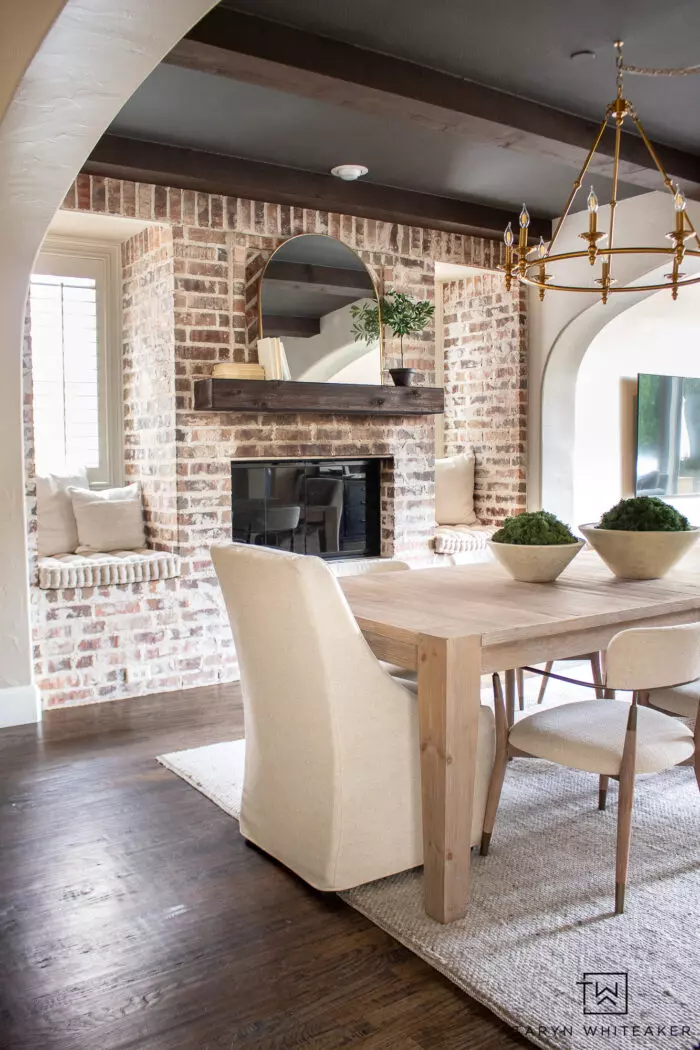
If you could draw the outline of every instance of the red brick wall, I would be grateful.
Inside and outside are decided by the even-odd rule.
[[[125,478],[127,482],[141,481],[148,545],[156,549],[175,551],[178,543],[176,451],[175,444],[175,338],[173,237],[169,227],[151,226],[122,245],[123,300],[122,305],[122,358],[124,401]]]
[[[230,635],[208,553],[211,543],[230,539],[230,462],[232,458],[379,455],[394,460],[383,472],[382,548],[384,554],[416,558],[427,557],[434,527],[434,418],[384,419],[321,415],[267,415],[193,412],[193,380],[209,375],[216,361],[256,360],[257,276],[272,251],[289,235],[313,232],[338,236],[362,255],[382,290],[397,288],[432,300],[435,293],[434,270],[437,261],[493,268],[500,260],[501,242],[289,207],[81,175],[63,203],[66,209],[139,218],[155,225],[124,246],[124,362],[126,474],[142,481],[151,543],[182,555],[184,572],[179,580],[78,591],[35,592],[36,674],[47,705],[82,703],[234,678],[237,670]],[[434,332],[429,331],[406,345],[406,364],[419,369],[421,382],[434,383]],[[385,369],[397,363],[398,345],[386,346]],[[504,489],[510,493],[512,477],[503,478]]]
[[[474,449],[477,458],[475,508],[479,519],[486,524],[500,524],[504,517],[526,510],[526,450],[527,393],[526,296],[524,287],[516,281],[510,292],[506,292],[504,277],[498,273],[486,273],[443,284],[444,357],[446,404],[444,431],[446,455],[453,455],[470,447]]]

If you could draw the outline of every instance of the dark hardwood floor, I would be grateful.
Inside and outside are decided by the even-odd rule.
[[[362,1048],[369,1050],[502,1050],[529,1045],[413,955],[334,896],[317,893],[257,851],[245,847],[234,820],[155,761],[156,754],[243,735],[238,688],[226,686],[48,713],[43,726],[0,731],[0,1047],[4,1050],[213,1050]]]

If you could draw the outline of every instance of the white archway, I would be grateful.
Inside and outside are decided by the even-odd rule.
[[[16,33],[28,65],[15,90],[17,67],[0,77],[0,169],[0,363],[2,370],[0,394],[0,727],[39,719],[39,700],[33,683],[27,569],[22,420],[21,350],[26,298],[32,266],[48,226],[77,172],[114,116],[161,59],[214,4],[213,0],[69,0],[62,4],[52,0],[34,4],[31,18]],[[11,44],[12,28],[5,30],[3,48]],[[27,34],[27,24],[33,28],[34,39]]]
[[[576,385],[580,365],[591,343],[614,319],[655,293],[640,291],[614,296],[604,306],[599,300],[575,316],[561,331],[554,342],[547,358],[542,381],[541,404],[541,506],[568,522],[573,522],[575,473],[574,462],[576,431]],[[663,273],[669,269],[666,264],[637,277],[635,284],[663,280]],[[687,274],[700,272],[700,260],[685,259],[684,270]]]

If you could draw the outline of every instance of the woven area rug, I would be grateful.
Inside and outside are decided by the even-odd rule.
[[[637,781],[627,910],[622,917],[613,915],[616,808],[615,785],[611,784],[608,812],[598,813],[596,778],[530,760],[515,760],[509,765],[490,857],[473,856],[469,917],[445,927],[427,918],[422,908],[422,877],[420,869],[374,882],[340,894],[347,902],[540,1047],[558,1050],[693,1050],[700,1043],[700,856],[700,801],[693,771],[687,767]],[[245,743],[241,740],[160,756],[160,761],[234,817],[239,815]]]

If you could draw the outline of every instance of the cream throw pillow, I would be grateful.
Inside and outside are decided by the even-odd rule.
[[[75,553],[93,553],[142,548],[146,546],[140,485],[136,483],[122,488],[94,490],[73,487],[68,490],[71,498],[77,526],[79,544]]]
[[[36,476],[37,520],[37,552],[41,557],[74,552],[78,544],[78,532],[71,499],[68,491],[70,487],[88,488],[87,472],[85,468],[76,468],[71,474],[61,475],[50,473]]]
[[[435,459],[435,487],[436,493],[435,516],[438,525],[471,525],[477,522],[474,506],[474,489],[475,457],[472,451],[448,458]]]

